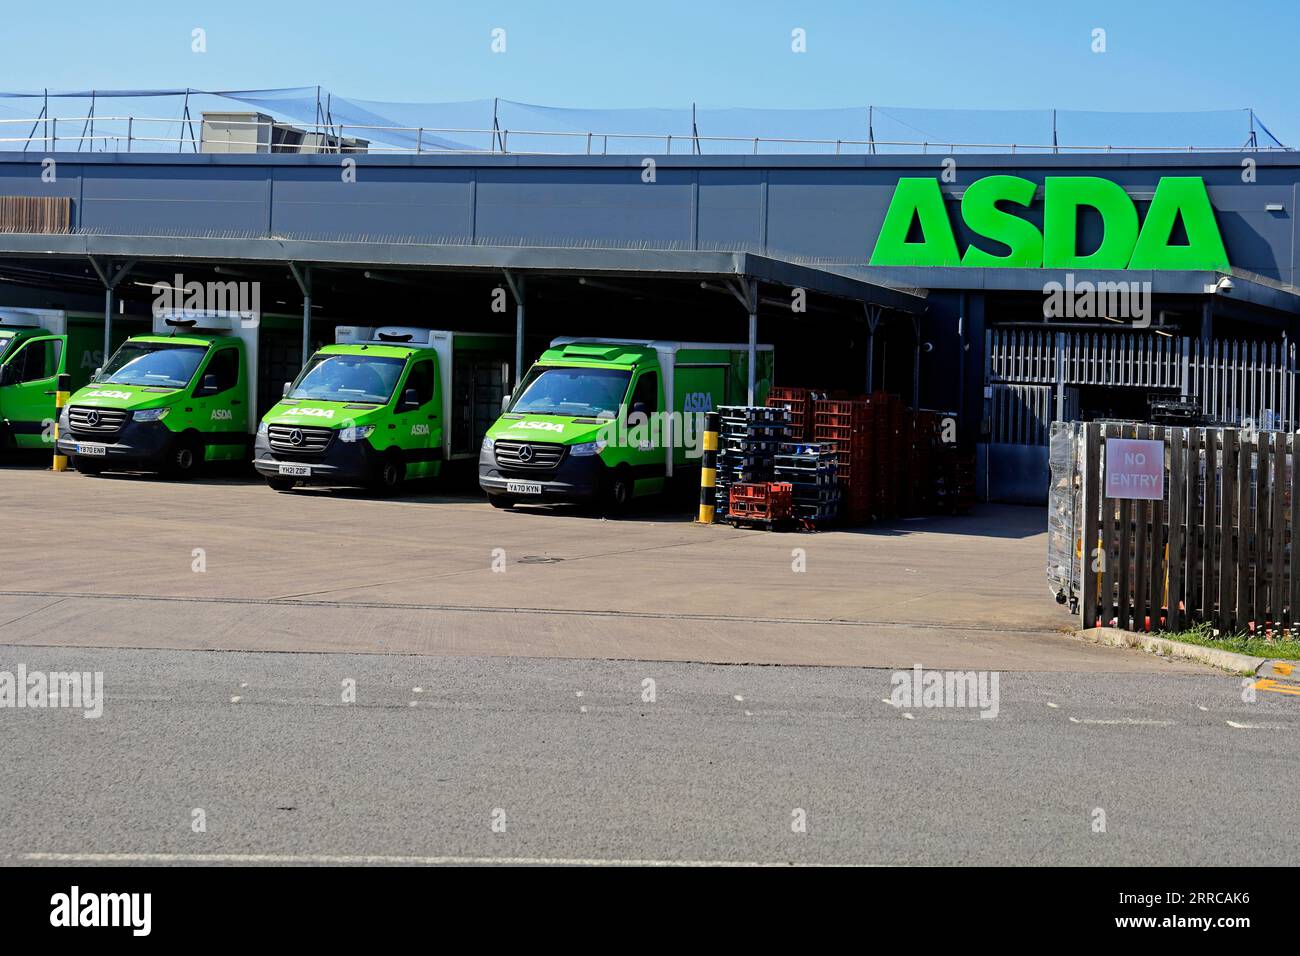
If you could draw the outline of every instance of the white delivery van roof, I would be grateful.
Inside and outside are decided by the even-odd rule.
[[[235,333],[241,329],[256,328],[260,318],[257,314],[250,317],[235,312],[187,310],[168,310],[153,313],[153,335],[165,335],[190,331],[212,333]]]
[[[446,338],[452,334],[446,331],[393,325],[395,326],[337,326],[335,332],[335,344],[379,344],[418,347],[431,347],[438,341]]]
[[[599,345],[604,344],[640,346],[652,348],[661,353],[672,353],[685,349],[704,349],[738,351],[747,351],[748,343],[722,343],[620,338],[562,336],[552,340],[551,347],[558,347],[570,344],[584,344]],[[774,347],[770,344],[757,344],[755,348],[759,351],[771,351]]]
[[[14,308],[0,308],[0,328],[13,329],[38,329],[56,335],[66,334],[67,312],[60,310]]]

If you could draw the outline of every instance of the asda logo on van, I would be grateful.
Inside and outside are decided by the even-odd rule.
[[[1006,268],[1185,270],[1229,271],[1228,257],[1202,177],[1161,177],[1142,222],[1134,202],[1119,184],[1096,177],[1046,177],[1044,187],[1042,231],[1022,214],[1032,205],[1038,186],[1029,180],[1012,175],[993,175],[969,184],[959,204],[962,221],[978,238],[961,253],[937,178],[901,178],[898,183],[870,259],[871,265]],[[1093,209],[1104,227],[1101,241],[1095,249],[1081,250],[1079,224],[1083,209]]]

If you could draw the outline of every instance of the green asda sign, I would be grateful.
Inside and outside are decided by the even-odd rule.
[[[992,175],[968,185],[961,200],[961,216],[967,227],[979,236],[1008,247],[1006,254],[994,254],[971,244],[960,254],[937,179],[931,178],[900,178],[870,259],[872,266],[960,266],[996,268],[1215,270],[1228,272],[1230,263],[1201,177],[1161,177],[1144,221],[1140,225],[1136,205],[1119,184],[1096,177],[1049,177],[1045,178],[1043,230],[1015,213],[1014,207],[1030,208],[1037,188],[1033,182],[1015,175]],[[1096,249],[1081,256],[1078,246],[1078,212],[1084,206],[1097,210],[1103,223],[1103,239]],[[1187,242],[1174,241],[1174,227],[1181,218]],[[919,239],[908,241],[915,221],[919,227]]]

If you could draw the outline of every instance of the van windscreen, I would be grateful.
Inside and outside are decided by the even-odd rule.
[[[318,354],[312,358],[294,383],[286,397],[291,399],[346,402],[372,404],[387,404],[405,365],[405,359],[373,356],[324,354]]]
[[[204,346],[162,344],[127,340],[113,355],[97,380],[97,384],[137,385],[179,389],[185,387],[190,381],[207,350]]]
[[[630,370],[617,369],[549,366],[532,368],[510,410],[514,413],[548,414],[561,416],[615,418],[624,399],[631,374]]]

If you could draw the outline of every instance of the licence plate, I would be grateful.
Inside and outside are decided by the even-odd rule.
[[[97,443],[78,443],[77,448],[77,454],[87,456],[106,456],[106,445]]]
[[[311,469],[309,465],[287,464],[280,464],[278,472],[280,475],[287,476],[307,477],[311,475]]]
[[[541,483],[531,482],[508,481],[506,487],[507,492],[517,494],[540,495],[542,491]]]

